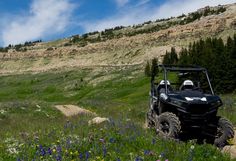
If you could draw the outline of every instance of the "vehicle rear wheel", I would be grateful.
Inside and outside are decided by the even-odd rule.
[[[234,133],[233,126],[231,122],[225,118],[221,118],[218,120],[217,131],[217,132],[214,143],[217,147],[223,148],[225,145],[229,144],[230,139],[233,139],[234,137]]]
[[[177,139],[181,128],[180,122],[178,117],[174,114],[169,112],[164,112],[166,113],[163,113],[159,116],[157,118],[156,125],[156,129],[158,134],[165,137]]]

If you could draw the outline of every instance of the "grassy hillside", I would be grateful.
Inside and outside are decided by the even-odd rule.
[[[196,145],[194,141],[186,143],[163,140],[156,137],[154,131],[144,128],[145,116],[148,106],[149,79],[144,76],[142,67],[138,66],[103,68],[92,69],[88,68],[57,72],[48,72],[37,74],[28,74],[5,76],[1,76],[0,81],[0,125],[1,129],[0,134],[0,160],[99,160],[134,160],[138,161],[145,160],[177,161],[190,160],[200,161],[211,160],[219,160],[226,161],[230,160],[228,156],[224,155],[214,147],[210,145]],[[54,105],[73,104],[90,110],[97,113],[98,116],[110,118],[111,122],[100,125],[89,126],[88,121],[93,117],[83,115],[67,118],[54,108]],[[220,110],[220,114],[225,115],[236,125],[235,112],[235,106],[236,96],[226,95],[222,97],[225,100],[226,106]]]

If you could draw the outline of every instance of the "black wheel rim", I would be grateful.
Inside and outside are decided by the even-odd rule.
[[[223,129],[221,127],[217,127],[217,130],[216,139],[220,138],[223,134]]]
[[[169,129],[170,127],[168,122],[161,122],[160,127],[160,129],[163,133],[168,134],[169,133]]]

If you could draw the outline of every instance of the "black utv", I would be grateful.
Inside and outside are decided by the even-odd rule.
[[[230,140],[234,137],[234,132],[232,124],[226,119],[217,115],[218,108],[223,105],[219,96],[215,95],[211,85],[209,77],[206,69],[201,67],[187,66],[159,65],[158,67],[163,74],[163,77],[152,74],[150,97],[150,107],[147,113],[147,121],[148,127],[153,127],[159,135],[180,140],[196,140],[200,143],[206,142],[209,143],[214,144],[219,147],[223,147],[228,144]]]

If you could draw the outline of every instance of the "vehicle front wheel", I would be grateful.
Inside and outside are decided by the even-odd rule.
[[[217,128],[217,132],[214,143],[217,147],[222,148],[226,145],[229,144],[230,140],[234,138],[234,133],[233,126],[231,122],[225,118],[220,118],[218,121]]]
[[[146,124],[148,128],[151,128],[155,126],[155,122],[153,116],[153,110],[149,110],[146,115]]]
[[[164,137],[177,139],[181,128],[180,122],[178,117],[174,114],[170,112],[166,112],[157,117],[156,126],[157,133],[161,136],[165,136]]]

